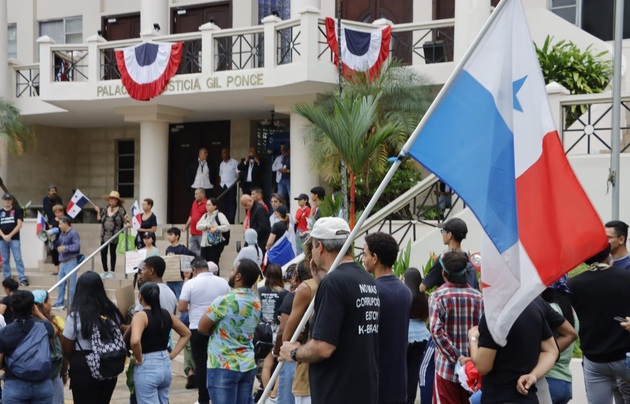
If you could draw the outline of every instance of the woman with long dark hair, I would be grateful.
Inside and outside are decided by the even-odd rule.
[[[86,357],[92,352],[92,335],[96,329],[103,340],[112,339],[116,332],[115,328],[120,329],[123,317],[118,309],[107,297],[101,277],[93,271],[83,273],[78,279],[74,300],[70,311],[67,317],[63,335],[62,347],[64,358],[70,365],[69,375],[70,379],[70,386],[75,404],[105,404],[109,403],[117,381],[117,377],[104,380],[98,380],[92,376]]]
[[[132,361],[134,363],[133,376],[136,400],[138,404],[167,404],[172,377],[171,366],[171,359],[175,358],[184,347],[190,338],[191,332],[180,320],[171,313],[160,306],[160,290],[157,284],[153,282],[146,282],[140,289],[138,299],[144,310],[139,312],[134,315],[131,325],[131,348],[133,352]],[[172,328],[180,336],[172,352],[168,352],[169,335]]]
[[[428,342],[431,337],[426,324],[429,317],[429,309],[427,296],[424,292],[420,292],[419,288],[422,281],[422,276],[420,272],[417,268],[409,268],[404,273],[404,282],[411,291],[412,295],[412,303],[410,313],[410,317],[408,337],[407,360],[408,387],[407,388],[407,403],[411,404],[415,402],[419,379],[419,370],[424,356],[424,352]]]
[[[286,264],[295,257],[295,249],[289,237],[291,228],[290,221],[291,217],[286,206],[280,205],[275,210],[273,215],[276,219],[275,223],[273,224],[266,244],[267,256],[267,264],[277,264],[281,266]]]

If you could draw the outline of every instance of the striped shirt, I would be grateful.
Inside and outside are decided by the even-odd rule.
[[[461,285],[446,283],[431,294],[429,302],[430,322],[430,331],[436,346],[435,361],[436,374],[444,379],[454,382],[459,381],[455,372],[455,367],[457,360],[460,356],[470,356],[468,341],[468,330],[479,323],[483,313],[483,303],[482,294],[466,284]]]

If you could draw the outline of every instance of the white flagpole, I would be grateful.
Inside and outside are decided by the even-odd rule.
[[[614,59],[613,86],[612,90],[613,94],[612,112],[611,151],[611,157],[610,180],[612,187],[612,204],[611,219],[619,219],[619,211],[620,191],[619,187],[620,169],[620,119],[621,97],[621,69],[623,29],[624,0],[615,0],[615,7],[614,36]]]
[[[392,178],[398,168],[407,156],[409,148],[415,141],[419,134],[434,111],[441,102],[453,82],[478,45],[481,40],[506,3],[510,1],[514,2],[519,0],[501,0],[480,31],[471,45],[453,71],[434,101],[429,108],[401,150],[396,160],[389,170],[381,183],[370,200],[363,213],[329,269],[328,274],[335,270],[350,247],[373,208]],[[295,342],[301,334],[314,309],[314,300],[313,298],[291,339],[290,342]],[[277,377],[284,364],[280,361],[269,381],[259,401],[264,404],[269,395]]]

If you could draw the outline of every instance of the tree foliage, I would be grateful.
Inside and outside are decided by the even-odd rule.
[[[613,70],[611,60],[604,57],[609,53],[605,51],[593,55],[590,44],[583,52],[577,45],[570,41],[562,40],[552,44],[553,36],[547,36],[541,48],[535,45],[539,62],[546,84],[550,83],[555,81],[565,87],[572,94],[585,94],[600,93],[605,90],[611,78]],[[584,112],[584,106],[573,105],[567,115],[567,127]]]
[[[299,103],[293,109],[314,125],[305,142],[310,152],[312,166],[328,184],[338,183],[341,177],[340,164],[343,159],[350,172],[350,198],[354,201],[354,182],[363,184],[369,194],[373,178],[382,179],[388,165],[387,158],[398,153],[430,104],[431,96],[427,81],[414,70],[394,61],[387,65],[376,79],[372,81],[368,73],[357,73],[343,80],[343,91],[333,90],[325,94],[316,103]],[[351,213],[355,206],[351,203]]]

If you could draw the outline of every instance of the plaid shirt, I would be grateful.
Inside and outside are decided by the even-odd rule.
[[[430,331],[436,346],[435,361],[436,373],[444,379],[454,382],[458,381],[455,369],[457,359],[461,356],[470,356],[468,341],[468,330],[479,323],[483,313],[483,301],[481,293],[467,285],[461,285],[446,283],[431,294],[429,302],[430,320]]]

